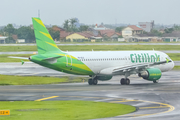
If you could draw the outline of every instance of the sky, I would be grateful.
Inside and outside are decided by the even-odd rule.
[[[151,22],[153,19],[155,22],[155,24],[180,24],[180,0],[0,0],[0,26],[6,25],[10,23],[14,23],[18,25],[28,25],[32,24],[31,17],[38,17],[38,10],[40,10],[40,17],[43,22],[48,25],[62,25],[65,20],[76,17],[79,19],[80,23],[89,24],[87,25],[94,24],[99,24],[103,22],[105,24],[113,24],[117,23],[117,24],[121,23],[128,24],[138,24],[138,22]]]

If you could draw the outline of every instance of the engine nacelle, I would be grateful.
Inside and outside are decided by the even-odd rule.
[[[143,77],[142,78],[150,81],[159,80],[160,79],[162,74],[160,69],[156,68],[150,68],[145,71],[141,71],[139,74],[139,77]]]
[[[105,81],[110,80],[112,77],[113,76],[98,76],[96,77],[98,80]]]

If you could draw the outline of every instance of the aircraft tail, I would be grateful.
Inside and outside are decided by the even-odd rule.
[[[51,36],[43,23],[40,18],[36,18],[34,17],[32,18],[34,30],[36,42],[38,51],[38,54],[43,54],[52,52],[61,53],[61,51],[57,46]]]

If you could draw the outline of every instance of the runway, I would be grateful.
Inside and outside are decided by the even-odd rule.
[[[137,77],[130,77],[131,81],[131,85],[125,86],[119,84],[120,77],[113,77],[112,81],[103,82],[99,82],[99,84],[95,86],[90,86],[86,83],[77,83],[65,84],[43,85],[35,85],[13,86],[0,86],[0,100],[16,101],[17,100],[30,100],[34,101],[35,100],[39,101],[48,100],[84,100],[91,101],[104,102],[121,103],[131,105],[137,107],[137,111],[133,113],[126,115],[122,116],[118,116],[114,118],[107,118],[114,120],[115,118],[120,119],[135,119],[139,120],[144,119],[148,119],[150,120],[154,118],[157,120],[168,119],[166,120],[173,119],[177,119],[180,117],[179,113],[180,107],[179,108],[180,100],[180,86],[179,79],[180,75],[178,75],[179,71],[173,71],[168,73],[165,73],[161,80],[159,84],[154,84],[151,82],[143,80]],[[173,78],[172,75],[176,75]]]
[[[179,71],[168,71],[170,72],[163,73],[162,77],[159,83],[155,84],[149,81],[144,80],[134,75],[130,76],[131,84],[129,85],[120,85],[119,81],[122,76],[116,76],[111,79],[113,80],[103,82],[99,81],[98,85],[94,86],[90,86],[86,83],[70,83],[62,84],[40,85],[29,85],[7,86],[0,86],[0,100],[3,101],[30,100],[34,101],[57,100],[81,100],[101,102],[109,102],[119,104],[119,103],[131,105],[135,106],[137,109],[137,111],[123,116],[118,116],[111,118],[106,118],[102,120],[107,120],[121,119],[150,120],[154,119],[159,120],[179,119],[180,115],[180,76]],[[69,74],[59,72],[35,65],[28,63],[22,66],[18,63],[14,63],[4,66],[2,62],[0,65],[0,74],[26,75],[32,75],[45,76],[43,75],[60,77],[61,76],[69,76]]]

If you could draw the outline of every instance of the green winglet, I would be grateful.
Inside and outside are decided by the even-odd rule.
[[[24,62],[25,61],[21,60],[23,66],[24,63]]]

